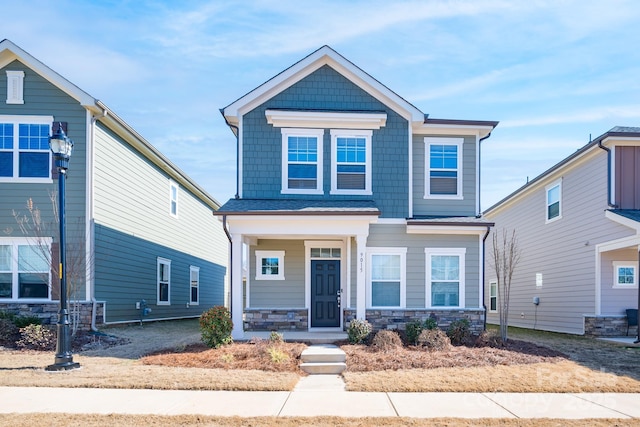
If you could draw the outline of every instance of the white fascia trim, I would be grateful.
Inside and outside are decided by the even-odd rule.
[[[254,215],[250,216],[228,216],[227,221],[231,234],[236,234],[258,236],[277,236],[285,238],[295,236],[299,238],[306,236],[345,236],[368,235],[370,224],[376,222],[378,216],[323,216],[319,215],[299,216],[290,215],[276,216],[269,216]]]
[[[609,211],[605,211],[605,217],[619,224],[630,228],[636,231],[636,233],[640,234],[640,223],[624,217],[613,212]]]
[[[636,247],[640,250],[640,235],[636,235],[630,236],[624,238],[618,239],[612,241],[596,244],[595,247],[596,253],[600,253],[605,252],[632,247]]]
[[[433,225],[407,225],[407,234],[426,234],[433,235],[431,234],[444,235],[477,235],[482,236],[486,233],[487,229],[486,227],[476,226],[462,226],[448,227]]]
[[[436,124],[422,123],[421,125],[413,127],[413,133],[417,135],[431,135],[454,136],[456,135],[461,136],[473,136],[477,135],[481,138],[491,133],[495,129],[491,126],[480,126]]]
[[[379,218],[376,222],[376,224],[380,224],[399,225],[406,225],[407,221],[406,219],[402,218]]]
[[[266,110],[265,115],[268,123],[276,127],[330,128],[359,129],[377,130],[386,125],[387,113],[362,113],[328,112],[292,111],[270,110]]]

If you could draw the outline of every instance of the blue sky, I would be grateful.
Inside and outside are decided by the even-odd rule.
[[[109,107],[186,172],[221,203],[235,194],[235,140],[219,110],[323,45],[328,45],[433,118],[501,121],[491,137],[482,144],[482,206],[484,210],[588,142],[616,125],[640,127],[640,2],[629,0],[592,1],[588,0],[350,1],[305,1],[295,0],[241,1],[33,0],[5,2],[0,37],[9,39]]]

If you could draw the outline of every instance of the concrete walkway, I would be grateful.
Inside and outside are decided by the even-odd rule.
[[[318,375],[306,377],[292,392],[195,391],[167,390],[96,389],[32,387],[0,387],[0,413],[72,413],[95,414],[129,414],[239,416],[245,417],[268,416],[416,417],[421,418],[449,417],[456,418],[558,418],[573,419],[596,418],[640,418],[640,394],[604,393],[424,393],[384,393],[346,392],[340,376]]]

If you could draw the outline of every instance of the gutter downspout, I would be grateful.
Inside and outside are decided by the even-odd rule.
[[[232,314],[233,316],[232,309],[233,285],[233,268],[232,270],[233,262],[233,248],[232,237],[228,230],[227,225],[227,216],[223,214],[222,218],[223,224],[223,229],[229,241],[229,301],[229,311],[232,318]]]
[[[483,249],[482,252],[482,296],[481,294],[482,300],[482,305],[484,310],[484,314],[483,331],[486,331],[487,325],[487,309],[485,301],[485,277],[486,271],[485,273],[486,257],[486,240],[491,230],[491,226],[487,225],[487,230],[482,240]]]
[[[239,160],[239,130],[238,126],[234,125],[229,122],[227,118],[224,113],[222,108],[220,111],[224,118],[225,122],[230,128],[234,128],[235,130],[234,134],[236,138],[236,192],[234,198],[239,200],[239,173],[240,169]]]
[[[490,131],[486,136],[479,139],[478,142],[478,196],[478,200],[477,213],[476,218],[481,218],[481,194],[480,190],[481,186],[481,145],[482,141],[486,140],[492,135]]]
[[[598,141],[598,146],[602,149],[607,152],[607,203],[609,207],[617,209],[618,205],[611,202],[611,195],[612,197],[611,190],[612,176],[611,169],[612,169],[611,164],[611,150],[603,145],[602,144],[602,140]]]
[[[97,301],[95,297],[95,273],[94,275],[95,263],[94,230],[94,216],[93,197],[92,197],[90,210],[92,215],[86,220],[90,221],[90,233],[89,237],[90,241],[92,258],[91,260],[91,264],[92,285],[90,291],[90,296],[92,304],[91,321],[90,330],[94,332],[99,332],[96,325],[97,309]],[[107,110],[103,109],[101,114],[97,116],[92,116],[90,124],[90,129],[91,133],[90,136],[92,151],[92,158],[95,147],[95,124],[98,120],[107,116]],[[92,162],[92,169],[91,174],[93,179],[93,159]]]

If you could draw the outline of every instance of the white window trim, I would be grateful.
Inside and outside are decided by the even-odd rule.
[[[192,305],[199,305],[200,297],[200,267],[194,266],[190,266],[189,271],[189,304]],[[197,301],[194,302],[192,299],[192,292],[191,292],[194,287],[193,285],[192,287],[192,280],[191,280],[193,271],[197,273],[197,283],[195,287],[197,290]]]
[[[366,195],[372,195],[372,138],[373,130],[368,130],[330,129],[331,139],[331,189],[330,194]],[[365,188],[362,190],[346,189],[337,189],[337,139],[340,137],[350,137],[365,138]]]
[[[20,152],[18,141],[19,136],[17,130],[17,124],[34,124],[49,125],[49,134],[51,134],[51,126],[54,120],[53,116],[35,116],[27,115],[23,116],[19,115],[0,115],[0,123],[13,123],[15,127],[14,132],[13,165],[14,177],[0,177],[0,183],[4,182],[21,183],[52,183],[53,181],[51,174],[52,164],[52,159],[51,150],[46,150],[49,152],[48,171],[49,176],[40,178],[30,177],[19,177],[19,150]],[[45,150],[36,150],[40,152]]]
[[[633,261],[612,261],[613,269],[613,284],[612,288],[617,289],[634,289],[638,287],[638,263]],[[622,284],[618,283],[617,269],[621,267],[630,267],[634,269],[634,282],[631,284]]]
[[[33,301],[34,302],[52,301],[52,276],[51,259],[47,260],[49,267],[48,298],[19,298],[19,289],[18,276],[19,272],[18,267],[18,246],[34,246],[45,245],[51,250],[53,239],[48,237],[44,237],[37,241],[37,239],[19,238],[0,238],[0,245],[5,246],[12,246],[12,268],[10,272],[12,275],[12,298],[1,298],[0,303],[16,302],[25,303]]]
[[[159,257],[157,259],[156,273],[157,279],[157,294],[156,305],[171,305],[171,260]],[[168,296],[167,294],[168,300],[166,301],[160,301],[160,264],[164,264],[167,265],[169,270],[168,274],[169,278],[168,283]]]
[[[367,308],[378,309],[383,309],[406,308],[406,259],[407,247],[370,247],[366,249],[367,264],[366,273],[366,304]],[[372,255],[400,255],[400,306],[372,306],[372,278],[371,269],[373,264],[372,259]]]
[[[463,150],[464,138],[429,137],[424,137],[425,149],[425,156],[424,161],[425,169],[424,184],[425,188],[424,199],[463,200]],[[456,145],[458,154],[457,157],[457,189],[455,195],[435,195],[430,193],[430,173],[431,169],[430,164],[430,145]]]
[[[25,74],[24,71],[10,70],[6,70],[7,80],[7,95],[6,104],[24,104],[24,78]]]
[[[563,203],[562,198],[563,200],[562,189],[562,179],[559,179],[545,186],[545,190],[544,197],[545,202],[544,206],[545,212],[545,223],[550,223],[558,220],[562,218],[563,207]],[[558,201],[559,205],[559,211],[558,216],[550,219],[548,216],[548,210],[549,206],[548,199],[548,194],[550,190],[558,186],[559,197]]]
[[[281,194],[323,194],[323,168],[324,146],[324,129],[281,128],[282,140],[282,163],[281,167],[282,171]],[[288,189],[288,136],[313,136],[317,138],[317,181],[315,189]]]
[[[498,285],[497,280],[494,279],[489,281],[489,305],[488,312],[492,313],[496,313],[499,311],[498,296]],[[493,298],[495,297],[496,301],[496,309],[494,310],[491,309],[491,299]],[[494,295],[493,296],[491,291],[493,286],[495,286],[495,296]]]
[[[285,251],[269,250],[255,250],[255,257],[256,261],[255,266],[255,280],[285,280],[284,273],[284,265]],[[278,275],[268,275],[262,274],[261,267],[263,258],[278,258]]]
[[[179,198],[180,188],[178,184],[174,180],[169,180],[169,215],[177,219],[179,215]],[[176,212],[174,213],[172,209],[172,205],[175,201]],[[175,200],[173,198],[173,190],[175,187]]]
[[[466,303],[465,298],[466,291],[465,280],[465,268],[466,262],[465,258],[466,252],[466,248],[425,248],[426,271],[425,282],[425,306],[428,308],[432,308],[431,292],[431,267],[432,263],[430,259],[434,256],[451,255],[457,255],[459,258],[459,291],[458,306],[438,306],[434,308],[445,308],[449,309],[456,308],[464,308]]]

